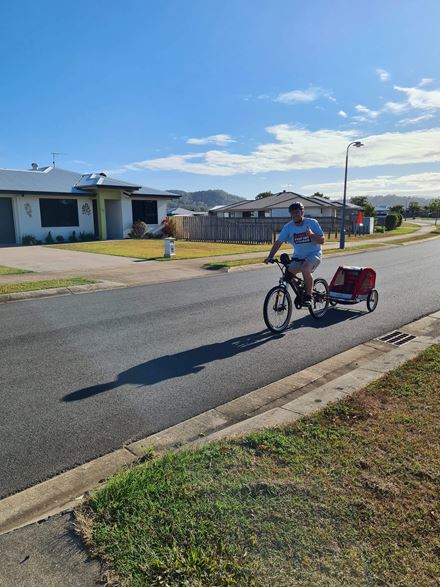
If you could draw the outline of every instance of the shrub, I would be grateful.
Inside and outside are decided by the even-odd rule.
[[[51,231],[49,231],[48,234],[45,239],[45,243],[48,244],[53,244],[55,242],[51,234]]]
[[[398,220],[397,225],[397,227],[400,227],[403,221],[403,217],[401,213],[397,213]]]
[[[147,229],[147,224],[144,222],[140,220],[136,220],[132,225],[132,229],[128,235],[131,238],[135,239],[139,239],[143,238],[146,233]]]
[[[94,241],[95,239],[95,235],[94,233],[90,233],[84,232],[83,231],[79,233],[79,240],[82,241]]]
[[[162,220],[161,225],[161,229],[163,234],[168,237],[176,237],[176,228],[175,223],[172,217],[168,216]]]
[[[57,243],[63,243],[65,240],[63,236],[61,235],[57,235],[55,240],[56,240]]]
[[[69,242],[77,242],[78,240],[77,235],[76,237],[76,232],[74,229],[72,233],[69,237]]]
[[[397,214],[391,213],[393,214],[388,214],[385,219],[385,229],[388,231],[395,229],[397,225],[398,219],[398,218]]]
[[[25,245],[36,245],[40,242],[32,235],[24,235],[22,238],[22,244]]]

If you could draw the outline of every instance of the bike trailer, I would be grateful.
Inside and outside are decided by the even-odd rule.
[[[360,267],[340,266],[336,272],[329,286],[329,292],[330,300],[338,303],[347,304],[356,303],[362,301],[367,301],[371,295],[375,287],[376,273],[371,267]]]

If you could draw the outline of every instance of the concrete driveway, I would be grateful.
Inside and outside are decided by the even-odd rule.
[[[85,272],[91,270],[91,271],[122,267],[123,268],[132,266],[136,259],[131,258],[80,252],[81,251],[70,251],[66,249],[57,249],[44,246],[31,246],[25,247],[20,246],[16,247],[10,247],[0,248],[0,265],[2,265],[44,273],[77,271],[78,270]]]

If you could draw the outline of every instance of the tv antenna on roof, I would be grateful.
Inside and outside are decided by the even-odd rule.
[[[56,156],[61,155],[66,155],[66,153],[58,152],[52,152],[53,159],[52,163],[54,168],[56,166],[55,162]]]

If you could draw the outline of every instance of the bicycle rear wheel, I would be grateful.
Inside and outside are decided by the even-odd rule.
[[[316,319],[322,318],[325,314],[328,308],[329,304],[329,290],[327,282],[323,278],[319,278],[314,281],[311,304],[309,307],[309,311],[312,316]]]
[[[264,301],[263,312],[264,320],[267,327],[274,333],[279,333],[285,330],[288,326],[291,318],[292,310],[292,302],[291,297],[287,289],[280,286],[276,286],[269,291]]]

